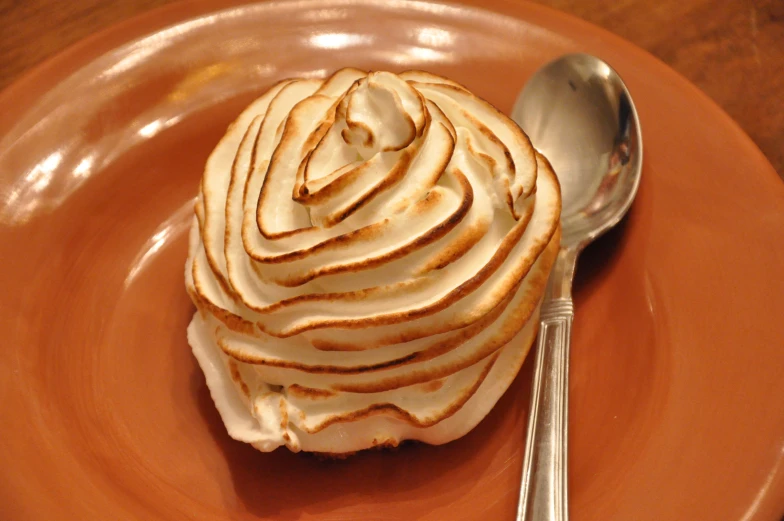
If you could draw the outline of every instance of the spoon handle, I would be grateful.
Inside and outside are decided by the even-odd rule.
[[[568,379],[569,352],[571,329],[573,318],[573,304],[571,298],[546,299],[542,305],[535,363],[535,368],[523,466],[522,483],[516,521],[568,521],[567,471]]]

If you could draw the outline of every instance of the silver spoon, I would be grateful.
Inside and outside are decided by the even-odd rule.
[[[529,136],[534,146],[549,159],[562,186],[562,235],[561,246],[551,274],[542,305],[530,410],[517,521],[568,521],[567,470],[568,380],[570,333],[574,313],[571,290],[577,256],[588,243],[618,223],[632,204],[639,184],[643,152],[640,128],[636,111],[628,90],[618,74],[601,59],[585,54],[570,54],[549,63],[532,76],[517,99],[511,116]]]

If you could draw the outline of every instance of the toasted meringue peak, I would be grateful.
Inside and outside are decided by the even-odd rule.
[[[534,150],[525,134],[510,119],[457,83],[419,70],[398,74],[342,69],[325,80],[297,79],[280,81],[254,102],[232,124],[207,161],[195,209],[185,273],[186,287],[198,309],[188,329],[188,339],[230,436],[267,452],[285,444],[289,449],[341,454],[412,439],[438,445],[461,437],[481,421],[514,379],[537,332],[539,303],[560,242],[560,187],[547,161]]]

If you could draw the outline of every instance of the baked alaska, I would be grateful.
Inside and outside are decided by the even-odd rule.
[[[560,239],[560,190],[552,169],[514,122],[454,81],[424,72],[365,72],[347,67],[325,79],[295,79],[278,82],[242,112],[208,158],[197,199],[186,268],[186,287],[198,310],[188,328],[188,340],[230,436],[267,452],[284,445],[290,449],[340,455],[379,446],[395,446],[407,439],[440,445],[465,435],[485,417],[516,376],[537,333],[539,306]]]

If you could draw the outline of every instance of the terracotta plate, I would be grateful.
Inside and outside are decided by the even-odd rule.
[[[776,520],[784,510],[784,185],[754,144],[705,96],[651,56],[608,33],[554,11],[521,2],[494,2],[493,11],[400,0],[383,4],[360,0],[297,1],[232,7],[210,0],[174,5],[130,21],[79,44],[32,72],[0,95],[0,321],[3,355],[0,365],[0,518],[12,520],[92,519],[121,520],[156,519],[512,520],[516,502],[531,368],[530,362],[491,415],[469,436],[443,447],[409,446],[394,452],[371,452],[336,464],[282,451],[264,455],[228,438],[185,340],[185,327],[193,310],[182,285],[190,207],[207,154],[242,107],[274,81],[287,76],[322,75],[342,65],[398,70],[422,68],[457,79],[507,112],[529,73],[560,53],[578,50],[598,54],[619,69],[635,97],[645,135],[645,167],[639,197],[624,227],[584,254],[576,291],[570,410],[570,495],[573,520]]]

